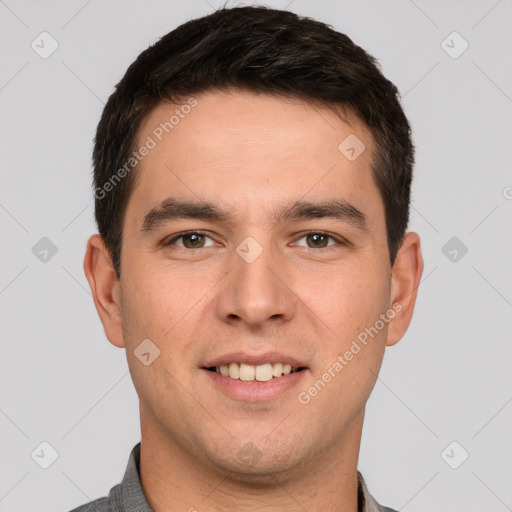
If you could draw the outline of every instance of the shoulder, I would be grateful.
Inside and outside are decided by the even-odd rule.
[[[101,498],[90,502],[87,504],[82,505],[69,512],[115,512],[108,498]]]

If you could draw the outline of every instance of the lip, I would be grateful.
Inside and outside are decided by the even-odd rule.
[[[251,402],[267,402],[277,398],[294,387],[310,372],[306,369],[263,382],[253,381],[243,381],[230,378],[204,368],[201,370],[211,381],[215,387],[228,396],[238,401]]]
[[[246,364],[255,366],[268,363],[279,363],[288,364],[295,368],[307,368],[307,365],[295,358],[281,353],[271,351],[259,354],[243,352],[234,352],[220,356],[210,361],[202,367],[206,369],[219,366],[226,365],[233,362]]]
[[[238,401],[251,402],[267,402],[277,398],[297,385],[310,371],[305,363],[294,357],[273,351],[261,353],[235,352],[222,355],[211,360],[201,369],[217,389],[229,397]],[[244,381],[233,379],[210,370],[212,368],[228,364],[233,362],[242,363],[255,366],[268,363],[279,363],[288,364],[299,371],[263,382],[255,381]]]

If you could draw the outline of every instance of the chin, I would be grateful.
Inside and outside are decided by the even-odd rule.
[[[223,457],[221,460],[217,457],[212,461],[216,468],[216,472],[223,473],[225,477],[235,482],[244,484],[251,487],[264,487],[275,486],[284,482],[298,473],[303,467],[303,458],[298,455],[296,451],[293,452],[293,459],[290,455],[290,451],[281,446],[277,451],[272,448],[267,448],[260,451],[252,442],[248,441],[239,451],[230,453],[230,458]]]

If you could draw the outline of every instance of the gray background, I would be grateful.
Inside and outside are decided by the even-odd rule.
[[[402,511],[512,511],[512,347],[510,329],[512,314],[512,1],[325,1],[277,0],[266,4],[315,17],[333,25],[378,58],[383,70],[402,92],[404,108],[412,123],[417,152],[411,228],[421,235],[426,266],[413,322],[403,341],[387,351],[380,377],[368,405],[359,466],[373,495],[382,503]],[[92,139],[103,105],[123,73],[139,52],[180,23],[213,10],[220,1],[30,1],[0,0],[0,169],[1,173],[0,214],[2,250],[0,264],[1,355],[0,362],[0,511],[63,511],[103,495],[122,478],[131,447],[139,440],[138,404],[123,350],[115,349],[105,338],[81,267],[87,237],[95,231],[90,183]],[[46,60],[30,47],[33,41],[48,52],[52,43],[42,32],[47,31],[59,46]],[[39,466],[52,461],[44,440],[58,452],[58,459],[46,470]],[[45,254],[44,236],[51,240],[58,252]],[[466,40],[470,47],[460,56]]]

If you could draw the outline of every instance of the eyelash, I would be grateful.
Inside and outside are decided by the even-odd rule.
[[[310,235],[316,234],[326,236],[335,241],[338,246],[348,245],[348,243],[341,239],[327,232],[321,231],[308,231],[301,233],[300,237],[296,240],[301,240],[301,239]],[[211,239],[211,238],[206,232],[200,231],[188,231],[179,234],[175,236],[171,239],[165,242],[164,241],[164,246],[172,246],[178,240],[188,235],[195,234],[201,235]],[[336,245],[327,245],[329,246],[316,248],[310,247],[302,247],[305,249],[311,251],[317,251],[320,249],[325,249],[332,248]],[[191,251],[195,250],[209,248],[207,247],[200,247],[196,249],[184,247],[179,248]]]

